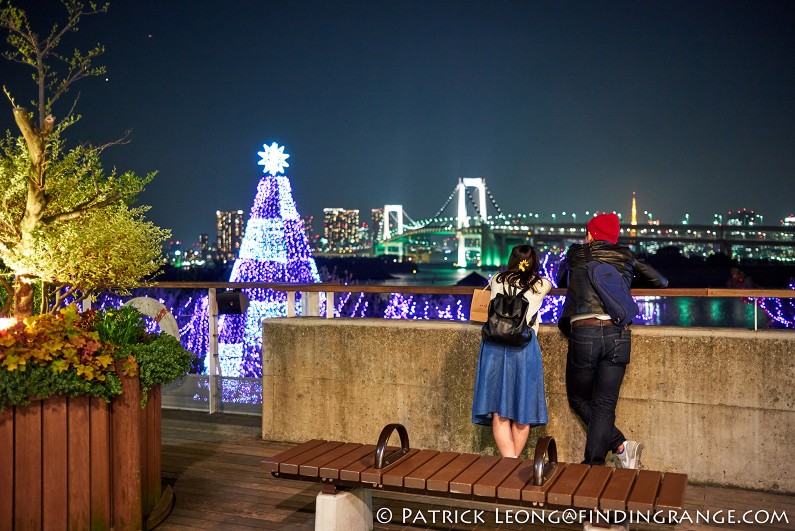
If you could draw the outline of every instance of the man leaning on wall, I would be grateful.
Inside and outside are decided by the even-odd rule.
[[[587,224],[587,243],[570,245],[558,274],[558,287],[567,288],[566,299],[558,327],[568,338],[568,347],[566,369],[566,386],[569,405],[586,426],[585,464],[604,465],[608,451],[615,452],[623,468],[640,468],[643,444],[627,438],[615,425],[615,413],[620,389],[630,357],[631,343],[631,331],[629,325],[622,326],[614,324],[602,301],[592,285],[588,273],[585,247],[587,246],[592,260],[611,264],[617,269],[627,286],[661,288],[667,287],[668,280],[646,263],[636,258],[629,248],[617,245],[620,223],[617,214],[602,214],[594,217]]]

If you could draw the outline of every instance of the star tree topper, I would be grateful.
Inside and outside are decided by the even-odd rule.
[[[257,152],[263,158],[257,163],[264,166],[263,172],[275,176],[279,173],[284,173],[283,167],[289,167],[289,164],[285,162],[289,155],[284,153],[284,146],[280,147],[274,141],[270,146],[263,144],[264,151]]]

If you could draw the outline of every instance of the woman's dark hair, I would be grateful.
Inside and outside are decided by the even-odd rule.
[[[532,246],[527,244],[514,246],[508,260],[507,269],[497,275],[495,281],[500,283],[504,283],[524,289],[529,288],[535,293],[539,292],[535,285],[542,279],[538,274],[540,267],[540,263],[537,254]]]

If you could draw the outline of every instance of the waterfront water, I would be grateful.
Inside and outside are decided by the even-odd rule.
[[[641,310],[634,324],[695,327],[705,327],[754,328],[754,304],[739,298],[673,297],[640,297],[636,299]],[[474,272],[488,279],[495,271],[486,271],[478,269],[457,269],[424,265],[414,273],[394,274],[392,279],[374,282],[371,284],[404,286],[421,285],[453,286]],[[541,315],[541,323],[556,323],[563,297],[553,297],[553,304],[547,305]],[[757,313],[757,327],[766,329],[770,323],[767,314],[760,309]],[[469,305],[469,297],[464,297],[464,306]],[[666,292],[660,289],[661,296]]]

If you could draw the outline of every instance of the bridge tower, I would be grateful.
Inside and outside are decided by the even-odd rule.
[[[403,219],[404,213],[402,205],[384,205],[382,224],[382,236],[383,240],[387,240],[393,236],[403,234],[404,230],[404,223]],[[397,255],[402,262],[403,254],[403,242],[392,242],[385,245],[384,254]],[[395,218],[396,232],[392,234],[390,226],[393,214]]]
[[[458,200],[457,225],[456,238],[457,236],[457,267],[464,268],[467,264],[467,251],[473,250],[478,252],[482,252],[482,239],[480,234],[466,234],[461,230],[470,227],[470,216],[467,215],[467,188],[476,188],[478,191],[478,213],[481,218],[485,222],[487,210],[485,179],[481,178],[460,178],[457,186]]]
[[[487,207],[486,198],[485,179],[481,178],[460,178],[457,187],[458,199],[457,228],[469,227],[470,218],[467,214],[466,203],[466,198],[467,188],[476,188],[478,191],[478,209],[480,217],[485,220]]]
[[[382,223],[382,236],[385,241],[392,236],[390,229],[391,218],[394,213],[396,221],[396,227],[397,229],[395,234],[402,234],[404,231],[403,214],[404,214],[402,205],[384,205]]]

